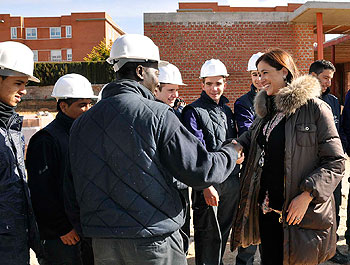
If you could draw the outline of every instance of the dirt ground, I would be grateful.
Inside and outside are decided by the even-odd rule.
[[[342,181],[342,202],[340,212],[341,218],[340,225],[338,230],[338,234],[340,238],[337,244],[340,251],[344,254],[349,255],[346,243],[344,238],[344,234],[346,229],[346,212],[349,189],[348,177],[350,172],[350,160],[348,157],[346,164],[346,172],[345,176]],[[229,249],[229,244],[227,244],[226,251],[224,257],[224,265],[231,265],[235,264],[235,258],[238,252],[236,251],[232,253]],[[188,258],[187,256],[188,265],[195,265],[195,258],[193,238],[193,229],[191,232],[191,243],[189,251]],[[30,265],[39,265],[37,261],[33,252],[31,252],[31,260]],[[260,264],[260,256],[258,252],[255,256],[254,265]],[[326,262],[321,265],[331,265],[336,263],[330,262]],[[350,260],[350,256],[348,256],[349,261]]]

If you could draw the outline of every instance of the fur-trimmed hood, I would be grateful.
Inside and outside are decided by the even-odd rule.
[[[319,97],[321,94],[321,86],[317,78],[310,75],[304,75],[295,79],[289,84],[285,87],[280,89],[278,93],[274,96],[275,105],[277,110],[282,112],[288,116],[294,114],[297,109],[306,104],[308,100]],[[266,116],[268,111],[267,108],[267,101],[268,97],[265,90],[261,90],[256,96],[254,102],[254,107],[257,115],[262,118]]]

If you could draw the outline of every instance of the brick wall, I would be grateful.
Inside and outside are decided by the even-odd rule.
[[[301,71],[307,73],[309,65],[313,62],[314,53],[313,48],[314,37],[313,32],[313,26],[308,24],[298,25],[287,22],[231,22],[219,21],[215,22],[211,21],[207,22],[152,22],[147,22],[152,19],[146,19],[144,25],[144,34],[152,39],[160,49],[161,58],[174,64],[180,69],[184,82],[189,85],[180,89],[180,95],[189,103],[195,100],[201,92],[199,76],[201,66],[207,59],[214,58],[220,59],[226,66],[230,75],[228,79],[228,87],[225,94],[231,102],[231,107],[237,98],[249,90],[250,80],[249,74],[246,70],[248,61],[251,55],[259,51],[263,51],[269,48],[278,47],[286,50],[291,53]]]

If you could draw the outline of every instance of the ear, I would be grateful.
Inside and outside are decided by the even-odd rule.
[[[159,87],[157,85],[157,87],[154,91],[154,94],[156,97],[159,92]]]
[[[203,91],[204,89],[205,81],[205,77],[204,79],[199,80],[201,81],[201,87]]]
[[[59,106],[60,106],[61,111],[65,114],[66,114],[68,107],[69,107],[67,103],[65,102],[60,102]]]
[[[317,74],[314,72],[312,72],[311,75],[315,77],[317,77]]]
[[[287,68],[284,67],[280,70],[282,70],[282,73],[285,78],[286,76],[287,78],[288,72]]]
[[[135,70],[136,72],[137,77],[141,80],[144,80],[144,68],[140,65],[138,65]]]

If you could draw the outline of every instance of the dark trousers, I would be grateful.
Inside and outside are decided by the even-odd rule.
[[[260,209],[259,214],[259,226],[261,241],[261,246],[260,250],[261,256],[261,261],[263,265],[283,265],[283,228],[281,223],[279,223],[279,214],[272,212],[265,214],[264,215]]]
[[[65,245],[59,238],[57,239],[47,240],[43,240],[42,242],[44,250],[44,254],[43,257],[39,257],[38,260],[40,265],[82,265],[82,262],[80,254],[80,247],[81,243],[74,245]]]
[[[232,223],[234,214],[237,206],[239,194],[239,181],[238,176],[230,176],[226,181],[216,187],[219,195],[219,206],[217,207],[208,206],[205,201],[202,191],[193,191],[193,217],[194,229],[195,255],[196,265],[214,265],[223,264],[222,260]]]
[[[183,245],[182,238],[179,231],[176,231],[169,235],[160,236],[149,238],[127,239],[99,238],[93,238],[92,243],[94,252],[95,264],[100,265],[180,265],[186,265],[187,263],[186,257],[183,251]]]

